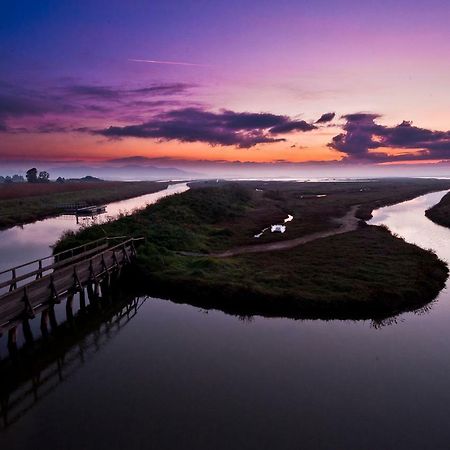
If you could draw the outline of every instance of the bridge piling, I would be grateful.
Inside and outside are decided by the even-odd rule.
[[[22,324],[25,341],[30,342],[34,339],[28,322],[38,314],[42,314],[40,321],[41,334],[45,336],[58,327],[54,305],[61,303],[63,299],[67,298],[66,309],[67,320],[71,320],[74,314],[73,309],[74,294],[79,293],[80,310],[84,311],[87,303],[86,292],[90,304],[97,305],[109,301],[109,297],[112,293],[110,287],[112,282],[120,277],[122,268],[129,263],[136,254],[135,242],[142,239],[121,237],[115,238],[103,238],[62,252],[54,255],[29,262],[0,272],[5,279],[7,274],[11,277],[4,281],[0,281],[0,334],[9,332],[8,340],[12,350],[16,344],[16,328]],[[113,239],[123,239],[119,243],[110,245]]]
[[[33,344],[34,340],[33,334],[31,328],[28,317],[27,319],[26,317],[22,322],[22,328],[23,334],[26,344],[31,345]]]
[[[49,334],[49,313],[47,308],[46,310],[42,311],[41,316],[41,323],[40,327],[42,336],[45,338],[47,338]]]

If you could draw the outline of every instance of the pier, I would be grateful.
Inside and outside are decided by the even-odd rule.
[[[21,326],[25,340],[31,342],[33,338],[29,322],[39,314],[41,315],[41,330],[43,335],[47,334],[49,329],[55,321],[54,306],[65,300],[68,319],[71,315],[74,294],[79,293],[80,309],[86,308],[85,289],[90,300],[94,299],[100,295],[102,290],[109,287],[112,276],[119,277],[123,267],[130,263],[136,255],[136,246],[143,238],[116,237],[100,239],[44,258],[35,260],[0,272],[0,335],[8,332],[8,346],[12,351],[16,346],[17,327]]]

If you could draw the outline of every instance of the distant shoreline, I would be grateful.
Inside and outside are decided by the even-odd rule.
[[[164,189],[171,183],[167,182],[147,181],[137,182],[103,181],[90,182],[80,181],[73,181],[64,183],[17,183],[0,185],[0,230],[23,225],[56,216],[62,213],[60,205],[68,203],[84,202],[88,204],[103,204],[127,199],[156,192]]]

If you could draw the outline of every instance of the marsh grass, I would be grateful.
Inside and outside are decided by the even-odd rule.
[[[156,295],[209,308],[217,308],[239,315],[261,314],[271,316],[342,318],[380,318],[423,306],[430,302],[444,286],[448,268],[435,255],[392,235],[386,227],[361,226],[358,230],[313,241],[288,250],[244,255],[230,258],[216,258],[209,256],[185,256],[180,251],[206,253],[227,248],[235,244],[248,224],[248,216],[261,204],[247,185],[226,184],[218,187],[202,187],[164,199],[142,211],[101,226],[93,226],[63,239],[57,247],[57,251],[108,235],[145,236],[145,243],[140,247],[137,262],[129,273],[134,285],[147,294]]]
[[[71,182],[66,184],[52,183],[34,186],[34,191],[29,189],[29,184],[23,184],[9,185],[5,188],[0,185],[0,229],[31,222],[61,213],[61,204],[84,202],[88,204],[102,204],[160,191],[167,187],[167,183],[145,182],[98,182],[94,183],[76,182]],[[2,191],[7,189],[7,193]]]

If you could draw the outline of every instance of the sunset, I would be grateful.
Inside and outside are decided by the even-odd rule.
[[[216,160],[261,162],[292,161],[304,163],[326,161],[372,164],[394,161],[419,161],[433,164],[450,159],[449,111],[450,41],[448,4],[441,0],[422,2],[399,1],[370,4],[347,0],[307,2],[283,1],[274,6],[272,2],[159,2],[136,1],[132,6],[120,1],[106,2],[98,1],[83,5],[71,2],[7,2],[2,6],[0,103],[1,159],[83,160],[97,160],[134,156],[157,158],[162,156],[190,160]]]
[[[0,11],[0,448],[7,450],[191,449],[200,450],[443,450],[449,448],[450,306],[450,6],[449,0],[227,0],[1,0]]]

